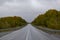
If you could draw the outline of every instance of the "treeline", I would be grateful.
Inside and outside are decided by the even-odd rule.
[[[54,9],[49,9],[51,10],[46,11],[46,13],[40,15],[36,18],[35,19],[32,23],[32,25],[45,27],[53,29],[60,30],[60,11],[58,11]]]
[[[27,22],[23,19],[22,18],[17,16],[12,16],[14,17],[4,17],[0,18],[0,29],[12,28],[20,26],[18,27],[22,27],[22,26],[27,24]]]

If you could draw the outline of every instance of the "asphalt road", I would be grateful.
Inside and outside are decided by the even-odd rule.
[[[0,40],[60,40],[60,38],[54,36],[44,32],[35,28],[29,24],[27,26],[19,30],[13,32],[0,38]]]

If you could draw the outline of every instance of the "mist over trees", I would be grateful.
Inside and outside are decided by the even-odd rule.
[[[51,10],[46,11],[46,13],[40,15],[36,18],[35,19],[32,23],[32,25],[45,27],[49,28],[54,29],[60,30],[60,11],[58,11],[54,9],[49,9]]]

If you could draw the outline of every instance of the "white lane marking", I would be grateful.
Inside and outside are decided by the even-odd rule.
[[[30,29],[28,27],[28,31],[26,36],[26,40],[30,39],[29,38]]]

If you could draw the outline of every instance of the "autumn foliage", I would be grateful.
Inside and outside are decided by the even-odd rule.
[[[32,23],[32,25],[40,26],[49,28],[53,29],[60,30],[60,11],[58,11],[54,9],[49,9],[51,10],[46,11],[46,13],[40,15],[36,18],[35,19]]]
[[[22,18],[17,16],[12,16],[14,17],[4,17],[0,18],[0,29],[11,28],[18,27],[19,26],[20,27],[27,24],[27,22],[23,19]]]

